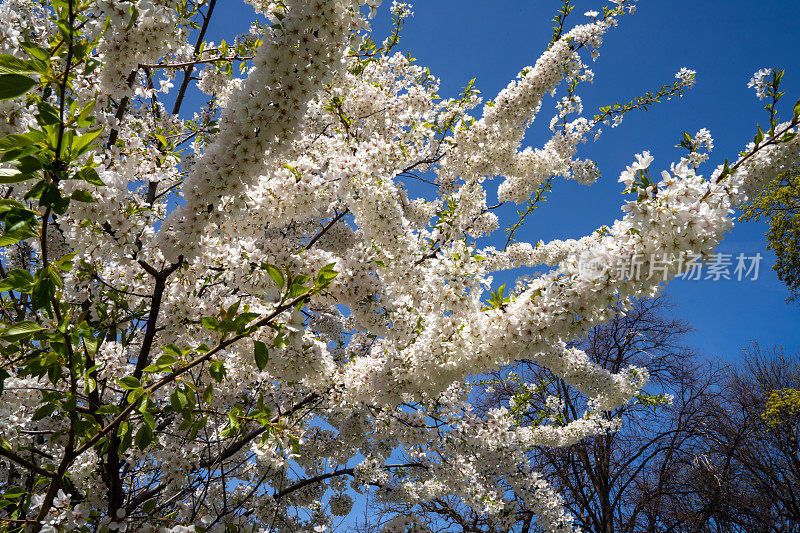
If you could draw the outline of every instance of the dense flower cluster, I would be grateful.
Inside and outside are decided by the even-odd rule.
[[[220,119],[220,133],[197,160],[192,174],[183,187],[185,206],[174,211],[165,224],[175,226],[164,232],[163,247],[169,257],[194,258],[200,251],[200,244],[209,224],[219,226],[230,210],[244,211],[246,206],[236,204],[246,186],[252,183],[264,169],[264,161],[279,157],[298,133],[309,102],[343,64],[344,53],[361,22],[356,1],[344,0],[317,0],[313,2],[286,2],[281,7],[287,12],[278,29],[273,30],[259,49],[245,83],[231,98]]]
[[[766,92],[769,81],[767,77],[772,73],[772,69],[761,69],[755,73],[748,83],[748,87],[756,89],[757,96],[760,100],[766,97]]]
[[[650,152],[639,153],[619,178],[628,197],[622,218],[584,238],[492,246],[502,203],[525,204],[555,176],[591,183],[600,175],[593,161],[577,157],[579,144],[598,134],[601,121],[586,117],[576,86],[594,78],[585,61],[596,58],[604,36],[636,7],[630,0],[615,0],[584,23],[557,34],[547,51],[472,117],[482,100],[469,88],[458,98],[439,99],[439,81],[408,57],[366,38],[370,13],[381,3],[350,0],[251,0],[266,21],[241,41],[254,46],[254,57],[234,59],[218,45],[198,54],[188,41],[195,13],[174,0],[98,1],[85,3],[72,31],[83,31],[89,58],[101,66],[67,71],[72,109],[88,109],[93,118],[79,132],[98,136],[92,150],[61,162],[54,179],[42,168],[50,197],[62,195],[73,201],[35,212],[45,225],[2,248],[3,283],[57,277],[51,294],[4,288],[4,302],[19,306],[22,334],[4,321],[0,344],[4,376],[0,412],[0,486],[23,486],[32,472],[48,482],[27,488],[28,497],[8,504],[35,528],[51,531],[322,531],[352,511],[355,493],[371,490],[386,501],[413,504],[451,495],[508,530],[520,511],[532,511],[547,532],[574,531],[558,493],[526,461],[532,447],[563,447],[618,426],[603,414],[631,399],[647,384],[647,369],[632,367],[610,374],[570,344],[633,298],[656,295],[659,281],[616,275],[633,257],[675,257],[675,264],[658,267],[673,278],[686,254],[710,254],[732,224],[731,211],[771,178],[798,162],[797,117],[747,146],[741,160],[701,175],[714,142],[705,128],[686,140],[690,153],[652,179]],[[509,407],[478,415],[468,401],[474,377],[524,358],[545,367],[588,398],[589,410],[577,421],[559,424],[557,397],[540,425],[522,425]],[[25,39],[48,51],[62,34],[49,9],[31,0],[12,0],[0,5],[0,51],[23,59]],[[0,133],[24,133],[40,126],[43,104],[58,104],[58,93],[40,90],[41,106],[29,106],[25,96],[0,101]],[[183,75],[212,99],[201,110],[171,114],[157,98]],[[550,95],[556,97],[546,141],[538,148],[522,146],[526,133]],[[4,188],[4,199],[39,209],[44,193],[26,195],[25,182]],[[519,269],[521,276],[508,296],[491,291],[495,273]],[[387,532],[423,531],[414,515],[402,515],[384,524]],[[413,13],[407,2],[390,6],[398,27]],[[678,88],[692,87],[695,72],[683,68],[676,76]],[[596,272],[580,267],[587,256],[609,267]],[[767,72],[759,71],[751,82],[762,96]],[[246,78],[234,78],[233,61],[242,61]],[[426,195],[412,181],[435,186]],[[486,204],[496,193],[500,206]]]

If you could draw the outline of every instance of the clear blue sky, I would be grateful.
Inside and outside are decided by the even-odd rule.
[[[582,154],[597,161],[604,177],[591,188],[560,180],[544,207],[539,209],[519,237],[523,240],[578,238],[621,216],[619,208],[623,200],[617,178],[636,153],[648,149],[655,157],[654,169],[660,170],[679,158],[682,152],[675,147],[683,130],[693,133],[706,126],[715,138],[712,163],[734,158],[753,135],[756,122],[766,123],[766,114],[747,82],[755,70],[776,65],[785,69],[783,115],[787,116],[800,94],[800,4],[792,0],[640,0],[636,14],[623,18],[620,26],[609,33],[594,65],[595,83],[581,88],[586,113],[672,82],[674,74],[683,66],[697,70],[697,84],[685,98],[659,104],[649,111],[629,114],[619,128],[606,130],[597,142],[584,145]],[[474,76],[485,98],[492,98],[525,66],[533,64],[552,35],[552,16],[562,3],[558,0],[419,0],[414,3],[415,17],[409,21],[398,49],[408,51],[442,81],[442,96],[452,96]],[[764,346],[783,344],[791,354],[800,351],[800,305],[785,303],[786,291],[770,268],[775,257],[765,247],[764,223],[738,223],[722,244],[720,252],[764,255],[758,281],[673,281],[668,290],[676,304],[676,314],[690,322],[697,330],[689,341],[701,354],[736,362],[742,348],[754,339]],[[222,0],[207,38],[217,41],[245,31],[253,10],[233,0]],[[546,139],[553,101],[545,100],[542,117],[529,131],[526,143],[539,147]],[[598,1],[576,0],[571,24],[585,21],[584,12],[602,6]],[[390,0],[386,0],[374,24],[378,42],[387,32]]]

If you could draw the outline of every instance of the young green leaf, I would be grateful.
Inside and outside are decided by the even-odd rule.
[[[135,437],[134,443],[139,450],[144,450],[153,440],[153,432],[149,425],[145,424],[140,427]]]
[[[44,327],[36,323],[28,321],[21,321],[0,332],[0,337],[6,340],[13,341],[29,336],[44,329]]]
[[[209,367],[209,372],[211,376],[215,381],[220,382],[224,379],[226,372],[223,362],[219,361],[212,361]]]
[[[75,138],[72,143],[71,152],[72,157],[77,157],[81,155],[91,148],[91,143],[103,132],[102,128],[97,130],[90,132]]]
[[[33,276],[27,270],[21,269],[15,269],[8,272],[5,279],[0,280],[0,292],[12,290],[19,292],[27,293],[31,291],[31,286],[34,280]]]
[[[266,264],[265,268],[272,279],[278,287],[279,289],[283,289],[285,282],[284,276],[280,270],[275,266],[270,264]]]
[[[96,186],[105,186],[105,183],[100,179],[98,174],[95,169],[89,167],[85,167],[79,171],[76,177]]]
[[[153,373],[169,371],[172,365],[176,362],[176,358],[169,354],[164,354],[159,357],[155,363],[144,368],[144,371]]]
[[[6,184],[17,183],[29,180],[35,176],[12,169],[0,169],[0,184]]]
[[[48,61],[50,57],[50,53],[43,48],[31,42],[28,41],[21,43],[22,48],[33,58],[42,61]]]
[[[88,203],[92,203],[96,201],[90,192],[83,190],[78,190],[74,191],[70,197],[73,200]]]
[[[0,100],[6,100],[18,97],[23,95],[39,83],[28,76],[26,76],[19,74],[0,74]]]
[[[26,60],[23,60],[8,54],[0,54],[0,74],[22,74],[36,72]]]
[[[32,419],[34,421],[38,421],[50,416],[58,409],[58,405],[53,403],[48,403],[39,407],[34,413]]]
[[[201,319],[201,323],[204,329],[211,331],[217,331],[219,327],[219,321],[214,317],[205,317]]]
[[[0,152],[6,152],[15,149],[33,144],[34,142],[28,135],[12,134],[8,134],[0,139]]]
[[[142,388],[140,381],[136,377],[132,376],[127,376],[120,379],[120,385],[123,389],[128,390],[134,390]]]
[[[31,231],[27,230],[14,230],[6,233],[0,237],[0,247],[4,247],[13,244],[30,237],[34,235]]]
[[[254,340],[254,355],[256,364],[259,370],[263,370],[268,362],[269,358],[269,352],[266,344],[258,340]]]

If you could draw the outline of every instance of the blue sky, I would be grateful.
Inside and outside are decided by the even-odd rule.
[[[755,132],[755,123],[767,123],[766,111],[746,84],[754,71],[775,65],[785,69],[783,115],[787,117],[800,94],[800,40],[797,29],[800,18],[800,4],[790,0],[640,0],[636,14],[622,19],[620,26],[607,35],[598,60],[592,65],[596,81],[579,89],[587,115],[600,106],[625,101],[671,81],[681,66],[697,70],[697,84],[684,98],[662,103],[645,112],[630,113],[618,129],[607,128],[597,141],[583,146],[582,155],[596,160],[604,177],[591,188],[562,180],[556,182],[549,200],[518,235],[519,240],[578,238],[619,217],[623,199],[617,177],[637,152],[648,150],[656,157],[653,168],[660,170],[679,158],[682,151],[674,147],[684,130],[693,133],[706,126],[716,139],[711,161],[715,165],[727,158],[733,160]],[[398,50],[407,51],[441,80],[441,96],[454,96],[472,77],[485,98],[493,98],[523,67],[533,64],[551,37],[553,13],[561,6],[561,0],[419,0],[414,3],[415,16],[408,21]],[[787,293],[770,268],[775,257],[765,247],[764,223],[738,223],[720,247],[720,252],[764,255],[758,281],[673,281],[667,290],[676,305],[674,312],[697,328],[689,341],[703,356],[734,362],[748,342],[756,341],[765,346],[783,344],[791,354],[800,351],[800,306],[784,302]],[[233,0],[220,1],[208,38],[216,41],[246,30],[253,11]],[[526,143],[536,147],[546,141],[553,100],[545,100],[542,116],[528,132]],[[598,1],[577,0],[568,26],[585,21],[584,12],[602,6]],[[388,0],[373,23],[378,42],[388,31]]]

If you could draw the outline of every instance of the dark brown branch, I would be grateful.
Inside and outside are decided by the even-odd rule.
[[[130,99],[127,95],[120,100],[119,105],[115,114],[115,118],[118,125],[127,111]],[[106,145],[107,149],[113,147],[118,137],[119,131],[119,126],[112,129],[109,135]],[[137,71],[132,71],[127,78],[128,87],[131,88],[136,80]]]
[[[221,341],[212,349],[204,354],[200,355],[183,367],[176,370],[157,381],[144,390],[151,394],[156,391],[174,381],[181,375],[211,359],[216,354],[240,340],[250,335],[243,333]],[[76,458],[92,447],[120,424],[136,407],[136,402],[126,405],[116,417],[82,445],[75,453]],[[248,327],[260,328],[269,324],[280,314],[306,300],[311,294],[305,293],[290,300],[279,306],[271,313],[262,319],[257,321]]]
[[[143,268],[154,276],[155,280],[155,284],[151,300],[151,306],[141,347],[133,374],[137,379],[141,377],[144,369],[147,365],[155,336],[156,332],[156,326],[166,284],[166,281],[171,274],[177,270],[182,263],[182,259],[180,259],[162,271],[154,271],[150,265],[143,261],[138,262]]]
[[[254,56],[221,56],[221,57],[206,59],[199,59],[192,61],[168,64],[143,64],[139,65],[140,68],[157,69],[157,68],[161,69],[174,68],[178,69],[192,67],[198,64],[202,64],[213,63],[223,61],[247,61],[252,60]]]
[[[0,447],[0,455],[17,464],[39,475],[50,478],[54,477],[55,473],[46,470],[8,450],[1,446]]]
[[[194,67],[194,64],[188,64],[184,70],[184,75],[172,111],[172,115],[178,115],[187,90]],[[201,47],[216,4],[216,0],[210,0],[209,6],[207,11],[203,18],[204,20],[194,48],[194,55],[200,54]]]
[[[307,250],[311,248],[327,231],[347,214],[349,213],[349,209],[345,209],[342,213],[337,214],[325,227],[307,243],[306,248]]]
[[[227,448],[220,454],[212,459],[210,457],[200,462],[199,468],[207,468],[219,463],[232,456],[240,450],[247,444],[264,432],[270,426],[263,426],[252,430],[246,434],[243,438]],[[315,401],[321,397],[316,393],[311,393],[302,400],[293,406],[286,412],[280,415],[273,417],[270,422],[274,424],[278,422],[280,418],[290,416],[310,403]]]

